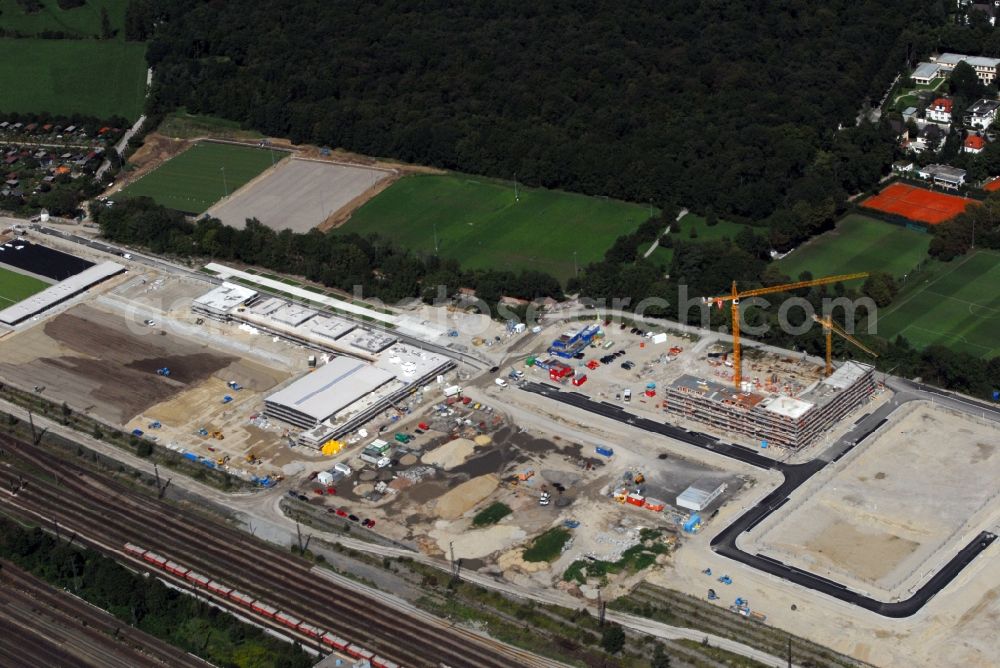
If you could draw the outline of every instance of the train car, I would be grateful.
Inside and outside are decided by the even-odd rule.
[[[146,549],[131,543],[126,543],[124,548],[125,552],[131,555],[139,557],[146,553]]]
[[[167,562],[167,559],[151,551],[147,551],[143,556],[144,560],[152,564],[161,568],[164,568]]]
[[[169,560],[162,566],[167,572],[179,577],[184,578],[189,573],[189,569],[175,562]]]
[[[279,611],[274,607],[261,601],[254,601],[251,606],[252,610],[257,613],[270,618],[274,618]]]
[[[347,647],[345,651],[348,656],[358,659],[370,660],[374,657],[374,653],[364,648],[352,643]]]
[[[399,664],[395,662],[376,655],[371,659],[370,664],[375,668],[400,668]]]
[[[328,632],[323,635],[321,639],[323,643],[337,650],[342,651],[346,650],[349,643],[345,639]]]
[[[229,597],[233,590],[233,589],[222,584],[214,580],[210,580],[205,587],[211,592],[223,597]]]
[[[299,630],[303,633],[313,638],[318,638],[324,634],[323,630],[309,624],[303,621],[299,626]]]
[[[211,582],[209,578],[203,575],[193,572],[189,572],[186,577],[188,580],[197,586],[203,588],[207,588],[208,583]]]
[[[278,612],[272,617],[277,621],[290,628],[297,629],[303,621],[285,612]]]
[[[228,596],[231,600],[249,608],[251,607],[255,601],[254,597],[248,595],[238,591],[239,590],[231,590]]]

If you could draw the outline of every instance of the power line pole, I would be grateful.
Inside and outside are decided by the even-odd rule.
[[[518,188],[517,175],[518,174],[514,173],[514,184],[515,202],[519,202],[519,195]]]

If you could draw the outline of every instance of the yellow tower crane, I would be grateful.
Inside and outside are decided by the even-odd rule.
[[[814,314],[812,318],[824,328],[826,337],[826,360],[825,374],[828,378],[832,372],[832,334],[836,333],[841,337],[848,341],[860,349],[874,357],[878,357],[878,354],[851,335],[838,325],[832,321],[832,316],[823,318]]]
[[[724,302],[731,302],[731,329],[733,341],[733,351],[734,385],[737,390],[741,389],[742,376],[741,367],[740,328],[740,316],[739,307],[740,299],[763,295],[776,293],[834,283],[865,278],[870,274],[866,272],[833,276],[787,284],[747,290],[742,292],[738,291],[736,281],[732,282],[731,294],[702,299],[706,303],[716,303],[721,307]]]

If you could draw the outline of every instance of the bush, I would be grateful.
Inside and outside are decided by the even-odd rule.
[[[563,547],[570,536],[570,532],[566,529],[560,527],[556,527],[545,532],[537,537],[525,551],[523,557],[525,561],[531,562],[552,561],[559,556]]]
[[[136,450],[136,454],[140,457],[146,458],[153,454],[153,444],[147,440],[141,439],[138,444]]]
[[[499,501],[492,504],[475,515],[473,519],[473,525],[479,527],[494,524],[511,513],[512,511],[510,507]]]
[[[604,631],[601,640],[601,645],[604,650],[611,654],[615,654],[619,652],[624,648],[625,640],[625,634],[622,628],[617,625],[608,625]]]

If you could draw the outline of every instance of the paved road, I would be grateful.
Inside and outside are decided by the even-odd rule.
[[[910,401],[933,401],[964,412],[980,412],[988,419],[1000,421],[1000,410],[987,404],[904,379],[888,378],[887,385],[896,392],[896,399],[865,416],[848,432],[819,456],[809,462],[793,464],[772,460],[746,447],[721,441],[713,437],[631,414],[620,405],[595,401],[577,392],[566,392],[546,383],[528,382],[521,385],[521,389],[697,447],[761,468],[778,471],[784,475],[783,483],[713,538],[710,544],[714,552],[756,569],[887,617],[900,618],[915,614],[997,538],[995,534],[983,531],[958,552],[953,558],[908,599],[895,602],[884,602],[851,590],[842,584],[760,554],[749,554],[737,546],[737,539],[743,533],[749,531],[787,502],[793,492],[826,466],[835,462],[884,424],[893,410]]]

